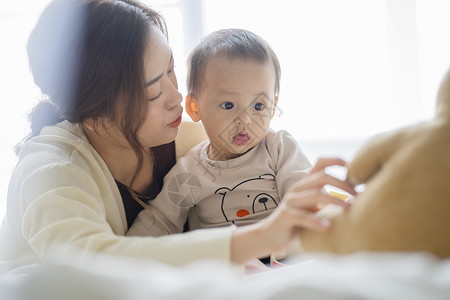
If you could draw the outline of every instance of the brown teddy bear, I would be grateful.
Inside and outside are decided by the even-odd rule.
[[[329,232],[323,233],[306,230],[302,231],[300,237],[303,250],[309,252],[332,252],[344,254],[360,251],[428,251],[442,258],[450,257],[450,70],[443,79],[438,93],[436,114],[433,120],[420,124],[377,136],[361,149],[349,166],[346,179],[353,184],[366,184],[365,191],[357,195],[351,208],[330,218],[333,224]]]

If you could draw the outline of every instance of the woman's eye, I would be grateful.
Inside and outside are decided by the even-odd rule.
[[[255,109],[256,111],[260,111],[262,110],[266,107],[264,103],[263,103],[260,102],[256,103],[252,106],[254,110]]]
[[[158,95],[147,100],[149,101],[153,101],[157,99],[162,95],[162,91],[158,93]]]
[[[221,104],[221,107],[226,110],[229,110],[235,107],[235,105],[231,102],[225,102]]]
[[[172,74],[173,72],[174,74],[174,68],[176,67],[171,67],[173,68],[170,68],[167,72],[168,75]]]

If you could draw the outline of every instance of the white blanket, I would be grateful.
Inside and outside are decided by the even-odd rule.
[[[16,300],[35,299],[106,299],[110,300],[165,299],[300,299],[450,299],[450,259],[440,260],[430,255],[418,253],[361,253],[344,256],[327,255],[311,257],[297,257],[289,262],[288,266],[262,273],[244,276],[228,266],[208,261],[201,262],[182,268],[175,268],[155,262],[130,261],[117,258],[106,257],[83,265],[77,265],[67,262],[52,263],[21,269],[0,278],[0,299]]]

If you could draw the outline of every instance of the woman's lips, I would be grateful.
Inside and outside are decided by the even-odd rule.
[[[169,128],[170,127],[174,128],[179,126],[182,120],[182,116],[180,113],[180,115],[176,120],[169,124]]]
[[[248,133],[239,133],[232,137],[232,139],[234,144],[240,146],[246,145],[250,139],[248,135]]]

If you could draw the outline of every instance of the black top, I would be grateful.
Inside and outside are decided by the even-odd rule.
[[[167,144],[151,148],[154,158],[154,181],[149,194],[143,195],[137,194],[142,201],[147,202],[155,198],[157,194],[161,191],[164,177],[174,165],[176,161],[175,147],[175,143],[172,142]],[[124,205],[128,228],[131,226],[138,214],[143,208],[130,194],[127,186],[116,180],[116,183],[120,192]]]

